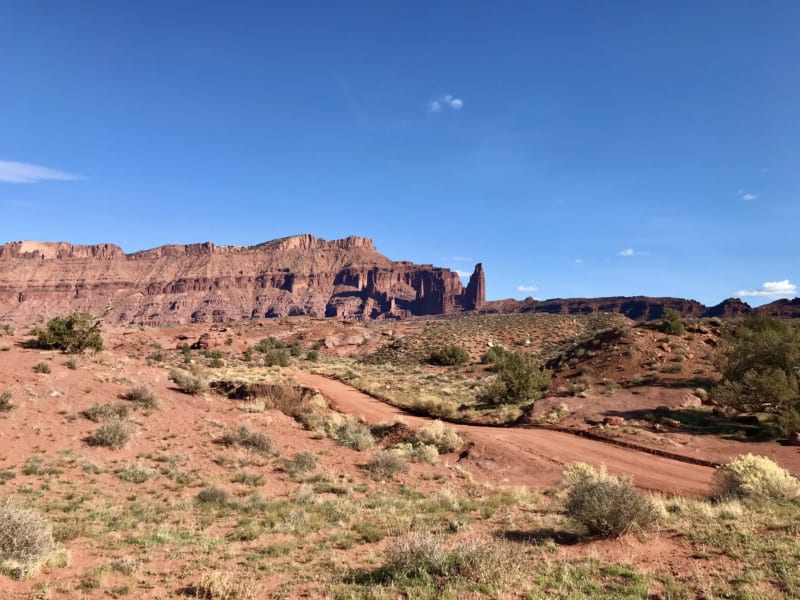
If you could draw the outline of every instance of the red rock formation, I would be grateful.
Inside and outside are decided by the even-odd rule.
[[[482,268],[478,266],[466,289],[457,274],[447,269],[404,262],[394,262],[378,253],[370,239],[357,237],[328,241],[309,235],[298,235],[248,247],[235,246],[219,247],[211,243],[164,246],[127,255],[115,245],[75,246],[65,243],[15,242],[0,246],[0,321],[35,322],[74,310],[85,310],[115,323],[160,324],[194,322],[221,322],[247,318],[298,315],[376,318],[447,314],[480,307],[486,299]]]

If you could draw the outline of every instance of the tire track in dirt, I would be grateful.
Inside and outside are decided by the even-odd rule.
[[[714,468],[692,464],[558,431],[534,428],[505,427],[501,428],[472,425],[451,424],[470,445],[468,455],[458,462],[478,479],[501,484],[552,486],[560,480],[561,467],[568,463],[578,461],[596,465],[605,465],[610,473],[631,476],[638,488],[672,494],[703,496],[712,492]],[[411,427],[418,428],[432,419],[408,414],[397,408],[382,402],[344,383],[319,375],[298,371],[294,376],[302,384],[319,390],[337,411],[362,418],[370,423],[393,422],[398,416]]]

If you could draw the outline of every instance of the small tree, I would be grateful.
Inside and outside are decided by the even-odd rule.
[[[662,320],[658,327],[659,330],[670,335],[682,335],[686,329],[680,313],[676,310],[669,308],[665,308],[663,313]]]
[[[47,322],[45,329],[36,328],[31,332],[36,338],[32,345],[39,348],[50,349],[56,349],[69,353],[80,353],[88,349],[99,351],[103,349],[103,341],[100,331],[101,321],[97,320],[88,313],[84,312],[75,312],[65,316],[56,317]]]
[[[541,398],[550,386],[552,375],[552,371],[540,367],[538,363],[529,355],[520,351],[505,353],[496,363],[496,379],[488,385],[483,395],[487,401],[496,404],[519,404]]]
[[[740,411],[772,413],[775,417],[775,425],[778,433],[787,433],[800,429],[800,333],[794,328],[779,319],[762,315],[751,315],[744,319],[736,329],[726,334],[722,348],[717,357],[717,363],[724,376],[712,393],[713,400]]]

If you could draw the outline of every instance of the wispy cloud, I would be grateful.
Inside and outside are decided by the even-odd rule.
[[[444,95],[432,101],[428,102],[428,111],[431,113],[438,113],[445,109],[459,110],[463,108],[464,104],[463,100],[448,94],[449,95]]]
[[[518,285],[516,288],[517,291],[522,292],[534,292],[539,291],[540,288],[536,286],[530,285]]]
[[[455,262],[472,262],[473,259],[470,257],[455,255],[457,256],[451,256],[446,258],[445,260],[447,260]]]
[[[456,269],[455,268],[455,272],[462,278],[471,277],[472,273],[473,272]]]
[[[26,163],[0,160],[0,182],[11,183],[33,183],[45,180],[76,180],[81,178],[79,176],[42,166]]]
[[[764,282],[759,289],[752,290],[741,290],[734,295],[737,297],[764,297],[771,298],[792,297],[797,295],[797,286],[793,284],[787,279],[780,281],[768,282]]]
[[[749,201],[755,200],[759,197],[755,194],[751,193],[746,193],[742,191],[740,191],[740,196],[742,200]]]
[[[626,257],[639,256],[646,256],[650,253],[647,252],[637,251],[632,248],[627,248],[622,250],[617,253],[618,256]]]
[[[584,259],[580,258],[576,258],[574,261],[575,264],[582,264],[585,262]]]

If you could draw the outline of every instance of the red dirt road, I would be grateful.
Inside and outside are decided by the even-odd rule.
[[[471,446],[467,457],[457,463],[478,479],[501,484],[551,486],[559,482],[561,469],[565,464],[578,461],[594,465],[605,465],[610,473],[632,476],[637,487],[653,491],[693,496],[708,495],[712,489],[713,468],[685,463],[563,433],[540,429],[487,427],[468,425],[452,425]],[[419,427],[430,419],[410,415],[394,407],[379,401],[341,382],[317,375],[298,371],[294,377],[302,384],[319,390],[337,411],[363,418],[370,423],[393,422],[398,416],[411,427]]]

